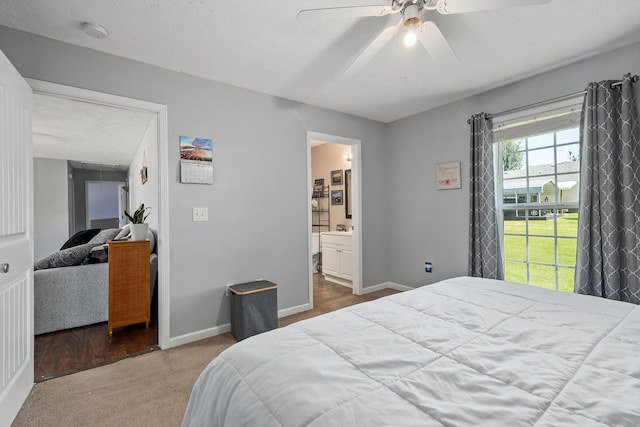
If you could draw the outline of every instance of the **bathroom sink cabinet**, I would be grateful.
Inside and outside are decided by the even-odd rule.
[[[353,273],[353,261],[352,238],[351,234],[339,232],[326,232],[322,234],[322,258],[323,256],[322,270],[325,280],[340,284],[348,287],[352,287]]]

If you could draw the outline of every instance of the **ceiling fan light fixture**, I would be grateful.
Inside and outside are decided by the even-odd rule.
[[[403,39],[404,43],[407,47],[411,47],[416,43],[417,39],[417,33],[419,29],[421,20],[420,17],[420,11],[419,7],[415,4],[411,4],[405,8],[403,12],[404,26],[406,27],[406,31]]]
[[[411,47],[412,46],[416,43],[417,39],[417,32],[419,25],[412,22],[407,25],[407,29],[403,38],[404,43],[407,47]]]

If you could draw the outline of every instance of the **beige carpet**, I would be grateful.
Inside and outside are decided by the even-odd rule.
[[[228,333],[172,349],[154,352],[122,360],[108,365],[41,382],[35,385],[12,426],[16,427],[27,426],[111,426],[180,426],[193,385],[199,374],[214,357],[235,342],[232,334]],[[314,309],[279,319],[280,328],[294,322],[358,303],[383,297],[398,292],[387,289],[360,296],[353,295],[350,289],[324,281],[319,275],[314,275]]]
[[[36,384],[15,420],[12,426],[179,426],[193,385],[202,369],[217,355],[236,341],[229,333],[165,351],[157,351],[111,364]]]

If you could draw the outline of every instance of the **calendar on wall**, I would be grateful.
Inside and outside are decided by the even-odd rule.
[[[183,183],[209,184],[213,184],[212,140],[185,136],[180,136],[181,181]]]

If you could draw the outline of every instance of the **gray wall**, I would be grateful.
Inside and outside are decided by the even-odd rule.
[[[33,176],[34,194],[34,260],[39,260],[58,250],[69,237],[68,228],[68,219],[69,215],[68,206],[67,171],[67,164],[66,160],[34,158]]]
[[[472,114],[480,112],[496,113],[512,108],[584,90],[588,82],[621,78],[627,71],[640,75],[640,43],[570,65],[436,109],[394,122],[388,126],[389,156],[386,165],[391,171],[406,171],[391,174],[389,193],[390,216],[389,220],[390,266],[391,280],[405,285],[416,286],[467,273],[468,240],[469,172],[469,129],[466,121]],[[457,160],[462,162],[462,189],[436,191],[434,164]],[[433,262],[433,273],[424,273],[424,263],[427,259]],[[636,92],[640,92],[640,83],[635,85]]]
[[[385,124],[293,102],[159,68],[55,41],[0,26],[0,48],[23,76],[168,105],[170,181],[169,195],[170,209],[171,272],[170,282],[171,338],[229,322],[228,300],[224,295],[226,284],[243,282],[261,277],[278,283],[278,303],[280,309],[301,305],[308,301],[307,217],[308,213],[306,158],[306,130],[362,139],[362,215],[364,287],[388,281],[386,217],[388,179],[385,170]],[[213,138],[214,182],[212,186],[179,184],[179,135]],[[209,207],[209,222],[191,223],[191,207]]]

